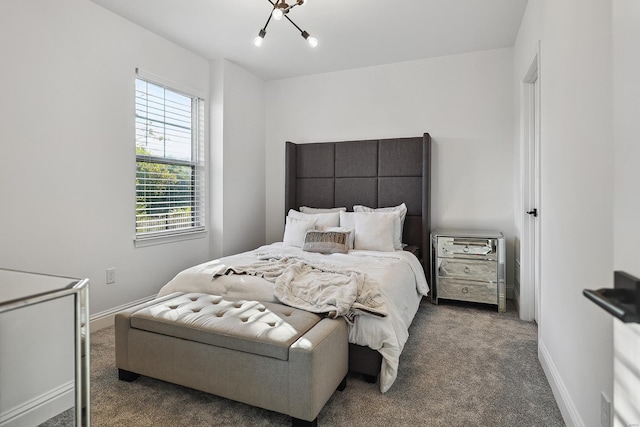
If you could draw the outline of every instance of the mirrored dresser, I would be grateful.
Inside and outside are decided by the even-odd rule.
[[[0,426],[38,425],[61,412],[68,412],[73,408],[72,421],[64,425],[90,426],[89,373],[89,309],[88,280],[31,273],[0,268]]]
[[[496,305],[499,312],[506,312],[505,253],[505,240],[502,232],[490,230],[470,230],[438,229],[431,234],[431,258],[433,265],[433,272],[431,298],[432,303],[437,304],[440,299],[456,300]]]

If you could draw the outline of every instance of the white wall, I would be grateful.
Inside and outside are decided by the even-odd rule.
[[[265,143],[264,82],[228,60],[216,60],[211,63],[212,112],[211,117],[212,136],[211,141],[212,189],[213,193],[211,210],[213,214],[211,224],[211,257],[215,258],[253,249],[265,243],[265,189],[264,185],[265,167]]]
[[[541,40],[540,57],[541,113],[541,216],[541,311],[539,329],[539,352],[542,363],[568,425],[599,426],[600,392],[604,391],[611,397],[612,381],[612,349],[611,318],[581,295],[584,288],[595,289],[611,285],[613,265],[613,153],[612,132],[611,1],[595,0],[530,0],[514,50],[515,78],[521,78],[525,67],[529,65],[537,41]]]
[[[86,0],[3,0],[0,4],[0,50],[3,64],[0,68],[0,192],[3,200],[0,211],[0,267],[90,279],[90,314],[110,313],[113,309],[153,295],[180,270],[219,255],[249,249],[264,243],[264,108],[263,81],[227,61],[211,64],[206,60]],[[136,67],[211,99],[208,115],[213,124],[211,135],[214,145],[208,156],[213,167],[208,217],[211,232],[198,239],[134,248],[135,220],[134,80]],[[23,384],[40,384],[3,401],[3,407],[47,392],[60,378],[44,383],[26,377]],[[105,285],[106,268],[116,267],[116,284]],[[61,356],[50,361],[50,367],[66,362]],[[30,424],[24,413],[18,422]],[[51,355],[64,348],[46,349]]]
[[[511,248],[513,233],[513,159],[512,56],[510,48],[487,51],[266,82],[266,140],[267,242],[281,241],[284,221],[284,147],[287,140],[297,143],[418,136],[429,132],[433,141],[432,202],[432,227],[496,228],[504,232]]]
[[[155,294],[161,286],[183,268],[209,258],[209,240],[205,238],[136,249],[133,244],[135,196],[134,105],[134,80],[136,67],[204,93],[209,92],[209,62],[137,26],[86,0],[3,0],[0,4],[0,51],[3,57],[0,72],[0,192],[2,199],[0,214],[0,267],[78,277],[89,277],[91,313],[95,313]],[[105,285],[107,267],[116,267],[116,284]]]
[[[640,190],[638,176],[638,166],[640,162],[640,145],[637,140],[640,133],[640,80],[640,56],[637,51],[640,44],[640,3],[636,0],[613,0],[613,53],[614,87],[613,98],[615,150],[614,165],[614,267],[640,278],[640,257],[638,253],[638,241],[640,241],[640,225],[637,214],[640,210]],[[640,324],[624,324],[615,319],[614,324],[614,390],[615,427],[622,427],[633,425],[640,425]]]

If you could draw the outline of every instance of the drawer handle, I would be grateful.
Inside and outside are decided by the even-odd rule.
[[[462,293],[465,294],[467,294],[469,291],[468,287],[463,287],[462,289]]]
[[[468,251],[469,253],[469,248],[470,247],[466,246],[463,248],[463,252],[467,253]]]
[[[471,273],[470,272],[470,268],[467,266],[464,267],[464,272],[467,274]]]

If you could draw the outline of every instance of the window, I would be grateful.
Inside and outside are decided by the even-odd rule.
[[[205,230],[205,195],[204,140],[204,103],[201,99],[143,79],[138,75],[136,79],[135,137],[136,151],[136,240],[157,237],[189,233]]]

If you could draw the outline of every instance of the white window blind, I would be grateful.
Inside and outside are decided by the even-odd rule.
[[[204,122],[204,102],[196,96],[189,95],[138,77],[136,81],[136,126],[135,142],[136,146],[136,239],[151,238],[202,231],[205,227],[205,211]]]

